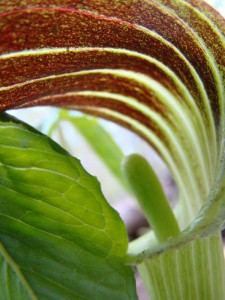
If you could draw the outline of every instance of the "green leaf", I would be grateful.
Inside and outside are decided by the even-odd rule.
[[[91,176],[83,169],[78,160],[70,156],[60,147],[48,138],[28,126],[9,119],[6,115],[2,115],[0,125],[0,195],[0,240],[30,286],[37,298],[44,299],[106,299],[110,293],[111,299],[136,299],[135,285],[132,268],[125,266],[124,262],[128,244],[126,230],[118,214],[111,208],[102,195],[99,184],[95,178]],[[4,287],[0,286],[0,290]]]
[[[61,110],[59,114],[59,120],[65,120],[71,122],[87,141],[96,153],[102,160],[108,168],[112,173],[125,188],[128,188],[126,181],[125,181],[121,171],[121,163],[124,157],[123,153],[112,137],[103,127],[100,123],[97,118],[88,116],[75,116],[65,110]]]
[[[28,283],[27,283],[20,270],[1,243],[0,244],[0,278],[1,282],[0,289],[0,299],[8,300],[12,299],[25,300],[35,300],[37,299]]]

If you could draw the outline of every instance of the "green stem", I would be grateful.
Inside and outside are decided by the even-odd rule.
[[[151,300],[160,300],[164,299],[175,300],[181,299],[188,300],[221,300],[225,299],[225,273],[223,247],[220,230],[219,230],[209,236],[195,239],[179,248],[164,251],[151,259],[147,259],[142,262],[142,264],[138,265],[138,269],[148,292],[151,296]]]
[[[166,241],[168,238],[173,237],[179,234],[180,232],[177,222],[159,181],[156,175],[151,167],[145,159],[141,156],[137,154],[133,154],[127,157],[126,157],[123,163],[123,170],[125,177],[138,200],[148,221],[152,228],[159,243]]]

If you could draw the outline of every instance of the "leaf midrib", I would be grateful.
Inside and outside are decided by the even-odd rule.
[[[4,247],[2,243],[0,241],[0,253],[4,258],[9,265],[15,273],[19,279],[21,283],[24,287],[28,293],[32,300],[38,300],[38,299],[35,293],[23,275],[17,264],[14,261],[7,251]]]

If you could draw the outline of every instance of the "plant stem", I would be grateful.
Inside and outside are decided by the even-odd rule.
[[[201,238],[194,240],[180,248],[163,252],[159,255],[151,259],[146,259],[142,264],[138,265],[138,269],[148,292],[151,296],[151,300],[160,300],[164,299],[175,300],[181,299],[194,300],[220,300],[225,299],[225,273],[223,247],[220,230],[207,237]]]

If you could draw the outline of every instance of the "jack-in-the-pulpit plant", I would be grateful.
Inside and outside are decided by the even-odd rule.
[[[0,1],[0,118],[0,299],[55,299],[116,299],[137,299],[133,266],[137,266],[152,299],[167,300],[225,300],[225,272],[221,232],[225,217],[224,135],[225,71],[225,22],[221,15],[201,0],[24,0]],[[114,121],[134,131],[155,148],[170,169],[179,190],[179,198],[173,213],[166,200],[163,191],[150,167],[142,157],[135,155],[129,157],[122,163],[123,173],[127,183],[138,199],[153,230],[129,244],[125,227],[117,212],[107,203],[96,179],[87,173],[79,162],[49,138],[22,122],[6,115],[6,109],[48,105],[77,110]]]

